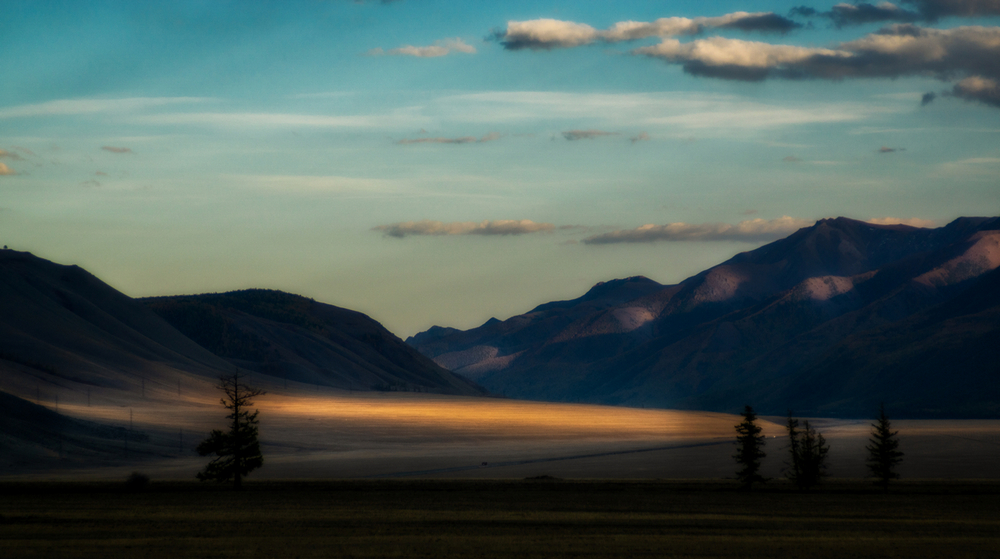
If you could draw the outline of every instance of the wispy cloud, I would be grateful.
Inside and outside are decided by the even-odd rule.
[[[398,194],[407,190],[404,184],[392,180],[355,177],[325,175],[222,175],[221,178],[230,183],[246,187],[283,192],[306,193],[335,193],[349,195],[357,195],[363,197],[374,195]]]
[[[394,128],[402,126],[417,128],[428,124],[429,119],[411,112],[402,111],[397,113],[378,115],[362,115],[340,116],[285,113],[178,113],[137,116],[132,121],[142,124],[238,127],[293,127],[316,128]]]
[[[4,163],[0,162],[0,175],[14,175],[18,173],[9,167]]]
[[[410,144],[437,143],[444,144],[457,144],[480,143],[491,142],[499,139],[503,136],[496,132],[492,132],[480,138],[469,136],[452,138],[440,137],[417,138],[400,140],[396,143],[405,145]]]
[[[817,123],[844,122],[866,120],[875,114],[904,109],[879,103],[841,102],[837,103],[791,102],[769,104],[732,95],[706,93],[690,94],[668,93],[580,93],[525,91],[499,91],[441,97],[435,101],[442,113],[455,120],[498,123],[527,122],[537,119],[564,119],[599,118],[598,124],[606,126],[644,128],[652,134],[648,127],[664,127],[676,132],[678,128],[699,129],[716,129],[724,134],[736,129],[772,128]]]
[[[643,243],[662,241],[730,241],[759,242],[779,239],[801,228],[812,225],[814,221],[799,219],[785,216],[774,220],[755,219],[742,221],[735,225],[720,223],[693,224],[678,222],[661,225],[647,224],[631,230],[619,230],[586,238],[582,243],[589,244]]]
[[[592,139],[604,136],[618,135],[618,133],[591,129],[589,130],[571,130],[562,132],[563,137],[567,140],[571,141],[575,141],[583,139]]]
[[[405,45],[400,47],[387,50],[380,48],[376,48],[367,52],[366,55],[371,56],[408,56],[422,58],[431,58],[445,56],[454,53],[459,53],[474,54],[477,52],[475,47],[466,43],[459,38],[435,41],[434,45],[420,46]]]
[[[1,149],[0,150],[0,159],[23,160],[23,158],[19,154]]]
[[[877,218],[869,219],[868,223],[879,225],[895,225],[899,224],[922,228],[931,228],[936,227],[936,222],[933,220],[924,219],[915,217],[907,218],[883,217],[885,218]]]
[[[635,136],[630,138],[630,142],[633,144],[644,141],[649,141],[651,138],[647,132],[641,132]]]
[[[882,154],[894,153],[900,151],[905,151],[905,148],[895,148],[886,146],[882,146],[875,152]]]
[[[557,48],[571,48],[598,42],[613,43],[636,40],[652,37],[666,37],[696,35],[712,28],[726,28],[752,32],[786,33],[802,25],[772,12],[735,12],[717,17],[701,17],[697,18],[673,17],[661,18],[650,22],[632,21],[621,21],[604,30],[599,30],[587,24],[546,18],[522,21],[508,21],[506,29],[494,31],[493,38],[508,50],[551,50]]]
[[[213,100],[209,98],[191,97],[154,97],[150,98],[88,99],[56,100],[37,104],[23,105],[0,109],[0,118],[18,118],[42,116],[84,114],[113,112],[117,113],[128,112],[169,105],[199,103]]]
[[[101,149],[109,152],[121,154],[128,153],[132,153],[131,149],[126,147],[106,146],[102,146]]]
[[[518,235],[542,232],[552,232],[556,227],[549,223],[537,223],[530,220],[490,220],[479,222],[446,222],[426,220],[390,224],[374,227],[373,231],[382,231],[387,236],[399,238],[416,235],[423,236],[468,235],[503,236]]]

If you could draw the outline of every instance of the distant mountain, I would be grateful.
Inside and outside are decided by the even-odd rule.
[[[140,299],[151,309],[192,340],[243,369],[262,373],[280,379],[358,390],[399,390],[474,395],[483,391],[473,383],[446,370],[410,347],[371,318],[361,313],[317,302],[301,296],[270,290],[253,289],[226,293]]]
[[[542,305],[525,314],[465,331],[435,328],[410,338],[407,342],[446,367],[474,379],[492,391],[519,398],[713,410],[733,412],[750,402],[762,413],[783,414],[790,408],[801,414],[867,416],[882,400],[899,414],[917,417],[995,417],[1000,411],[1000,342],[1000,322],[995,295],[990,295],[1000,257],[1000,218],[961,218],[939,229],[875,225],[845,218],[822,220],[787,237],[736,257],[674,285],[662,286],[642,277],[601,283],[580,299]]]

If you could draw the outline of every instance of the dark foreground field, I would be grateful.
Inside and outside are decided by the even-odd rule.
[[[458,557],[995,557],[1000,547],[1000,484],[988,482],[900,483],[887,495],[864,483],[831,482],[820,490],[800,495],[781,482],[751,493],[740,492],[728,482],[524,481],[253,482],[241,493],[190,483],[151,483],[139,492],[126,492],[124,484],[0,483],[0,557],[12,557]]]

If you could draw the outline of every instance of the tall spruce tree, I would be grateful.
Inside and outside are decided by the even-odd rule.
[[[798,485],[798,480],[800,480],[802,475],[802,468],[800,447],[801,443],[799,439],[800,435],[798,419],[794,418],[789,410],[786,426],[789,438],[790,464],[788,464],[789,468],[786,472],[786,477]]]
[[[743,421],[734,427],[737,433],[736,441],[737,451],[733,457],[739,466],[737,473],[737,479],[742,483],[744,488],[751,489],[754,483],[763,483],[768,480],[760,474],[761,460],[767,455],[762,449],[765,443],[761,428],[756,422],[757,418],[751,406],[747,405],[741,414]]]
[[[786,426],[789,436],[789,446],[791,457],[791,463],[786,475],[801,490],[806,490],[820,483],[821,479],[826,476],[826,460],[829,449],[824,437],[813,429],[807,419],[803,424],[804,430],[798,430],[799,422],[789,413],[788,420]]]
[[[884,491],[888,491],[890,481],[900,477],[895,467],[902,461],[903,453],[898,450],[899,444],[898,431],[892,431],[890,422],[885,412],[884,402],[880,407],[879,416],[876,422],[872,424],[871,439],[866,447],[869,452],[867,464],[872,476],[876,479],[875,483],[882,487]]]
[[[220,377],[220,384],[216,386],[225,393],[220,401],[225,408],[232,412],[226,418],[230,420],[229,431],[213,430],[208,439],[199,444],[197,450],[202,457],[213,453],[217,456],[197,476],[198,480],[220,482],[233,481],[234,489],[239,490],[242,486],[242,478],[263,465],[263,460],[258,439],[258,410],[248,411],[253,404],[251,399],[266,394],[263,390],[243,383],[238,371],[233,374]]]

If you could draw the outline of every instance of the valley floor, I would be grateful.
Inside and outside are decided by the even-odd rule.
[[[733,428],[740,417],[726,414],[415,394],[291,389],[276,386],[257,401],[265,466],[251,474],[250,480],[395,478],[400,479],[517,479],[546,475],[569,479],[722,479],[734,477]],[[146,441],[103,441],[100,451],[82,455],[82,446],[49,442],[49,447],[12,463],[0,464],[0,480],[123,480],[130,472],[139,470],[156,480],[191,480],[207,461],[192,450],[213,428],[223,428],[225,412],[210,390],[186,393],[183,398],[169,392],[151,393],[149,399],[125,399],[116,394],[63,397],[59,410],[69,416],[129,428],[148,437]],[[900,469],[903,479],[1000,479],[1000,421],[894,421],[905,457]],[[866,476],[865,460],[870,420],[811,419],[830,444],[829,473],[833,479],[860,479]],[[781,479],[787,460],[783,418],[764,418],[762,422],[767,439],[764,474]]]
[[[124,483],[0,482],[0,555],[7,557],[471,557],[486,559],[496,557],[831,557],[989,557],[1000,547],[1000,484],[995,482],[899,483],[886,494],[866,483],[832,482],[811,493],[800,494],[781,482],[747,493],[728,482],[657,482],[540,480],[490,481],[381,480],[324,482],[252,482],[241,492],[189,482],[154,482],[137,492],[126,492]]]

